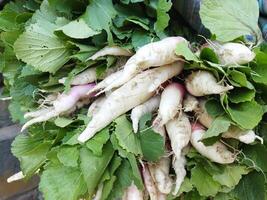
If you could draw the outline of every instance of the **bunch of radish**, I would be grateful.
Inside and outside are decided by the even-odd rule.
[[[153,113],[155,117],[151,127],[166,140],[166,153],[157,163],[146,163],[142,165],[142,174],[146,191],[151,200],[165,200],[169,194],[177,195],[186,175],[186,149],[189,145],[194,148],[203,156],[213,162],[224,164],[234,163],[237,155],[222,142],[218,141],[211,146],[207,146],[201,141],[206,129],[211,126],[213,119],[207,112],[205,108],[205,101],[201,97],[209,95],[218,95],[228,92],[234,86],[220,83],[210,71],[198,70],[192,72],[182,81],[176,81],[184,66],[183,57],[175,54],[176,45],[186,40],[181,37],[170,37],[162,40],[145,45],[134,54],[130,51],[117,47],[106,47],[88,59],[94,60],[105,55],[126,56],[131,56],[121,69],[108,71],[101,81],[97,82],[96,69],[91,68],[77,75],[72,81],[72,87],[69,92],[57,95],[51,101],[49,107],[42,107],[37,111],[26,113],[24,118],[32,118],[23,126],[22,131],[33,124],[45,121],[60,115],[67,115],[77,109],[89,104],[88,115],[92,118],[78,138],[79,143],[83,143],[87,141],[121,115],[131,111],[131,117],[134,134],[138,132],[139,120],[145,113]],[[244,45],[232,43],[223,45],[219,50],[215,49],[222,63],[226,64],[250,62],[255,56]],[[227,132],[222,134],[222,138],[233,138],[245,143],[252,143],[256,139],[263,140],[251,130],[242,130],[233,126]],[[126,190],[122,199],[127,200],[136,199],[143,199],[145,193],[141,191],[133,184]],[[170,168],[174,168],[175,177],[170,176]],[[99,199],[101,192],[95,194],[95,199]],[[237,44],[241,52],[234,50]],[[66,79],[61,79],[59,83],[64,83]],[[196,117],[189,117],[193,112]],[[171,148],[167,147],[169,142]],[[233,52],[232,57],[229,53]]]

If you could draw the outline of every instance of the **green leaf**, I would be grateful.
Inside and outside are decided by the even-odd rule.
[[[163,137],[157,133],[155,132],[154,132],[151,128],[144,131],[140,132],[140,141],[141,147],[143,154],[145,160],[154,162],[158,160],[164,154],[165,150],[165,142]]]
[[[74,120],[62,117],[59,117],[55,119],[54,122],[56,126],[63,128],[67,126],[73,122]]]
[[[216,118],[215,118],[211,125],[211,126],[205,133],[202,138],[202,139],[206,139],[219,136],[222,133],[226,132],[229,128],[231,124],[231,120],[226,116],[220,116]]]
[[[216,35],[216,39],[223,42],[231,41],[241,36],[247,35],[251,35],[255,36],[259,40],[261,37],[261,33],[258,26],[259,9],[258,2],[251,0],[242,0],[238,1],[226,0],[222,1],[218,0],[202,0],[200,8],[200,14],[201,20],[205,27],[209,29],[212,33]]]
[[[189,43],[186,41],[182,41],[184,42],[180,42],[177,46],[175,51],[176,55],[181,56],[183,56],[186,60],[191,61],[199,62],[199,60],[195,54],[191,51],[189,47]]]
[[[236,70],[232,70],[229,74],[229,76],[233,81],[241,86],[246,87],[247,87],[248,83],[246,82],[248,82],[245,74],[241,72]]]
[[[144,188],[142,177],[140,173],[140,172],[136,159],[134,155],[130,153],[128,153],[127,157],[130,163],[132,170],[132,178],[134,182],[138,189],[143,190]]]
[[[239,183],[235,188],[233,192],[235,197],[238,199],[247,200],[258,200],[262,199],[262,200],[266,199],[266,196],[264,182],[264,176],[260,173],[256,173],[258,172],[254,171],[243,177]]]
[[[215,196],[218,192],[220,188],[220,184],[212,178],[212,177],[205,169],[202,165],[196,165],[191,171],[191,178],[190,180],[193,185],[194,185],[201,196]],[[205,180],[205,182],[202,181]]]
[[[155,30],[158,35],[161,34],[168,25],[170,18],[167,12],[171,9],[172,5],[172,4],[171,0],[159,0],[157,6],[157,20],[155,24]]]
[[[23,115],[24,115],[23,111],[21,109],[21,105],[16,101],[11,101],[9,104],[8,108],[9,112],[11,115],[12,121],[15,122],[19,121],[22,124],[26,122],[26,120],[25,120]]]
[[[74,167],[78,166],[79,152],[76,146],[74,147],[70,147],[62,146],[64,147],[60,147],[58,151],[57,156],[60,162],[65,166],[70,167]]]
[[[231,91],[228,95],[228,99],[233,103],[240,103],[248,101],[252,101],[254,99],[256,91],[255,90],[251,90],[243,87],[239,88],[235,88],[232,90]]]
[[[190,192],[193,188],[192,182],[191,184],[189,177],[188,179],[186,176],[182,184],[181,185],[181,186],[177,195],[178,196],[180,196],[180,194],[185,193],[186,193]]]
[[[153,38],[145,31],[140,31],[136,30],[138,31],[134,31],[132,35],[132,44],[135,50],[136,50],[145,45],[153,41]]]
[[[234,121],[243,128],[246,129],[252,129],[256,126],[257,126],[260,121],[261,121],[263,113],[263,109],[262,106],[257,103],[253,101],[249,102],[247,102],[236,104],[232,104],[228,106],[227,110],[229,113],[233,121]]]
[[[12,144],[11,152],[18,158],[20,162],[21,168],[24,174],[29,177],[33,175],[44,163],[46,159],[46,155],[48,152],[51,146],[51,142],[47,141],[45,142],[40,138],[36,138],[24,135],[20,135],[15,138],[15,139]]]
[[[67,48],[66,44],[53,34],[53,31],[59,27],[55,23],[47,20],[54,20],[53,15],[52,15],[47,19],[42,17],[42,15],[48,16],[42,12],[46,12],[45,8],[53,14],[49,7],[44,7],[47,3],[45,0],[42,5],[41,10],[35,15],[33,19],[36,19],[36,23],[32,24],[27,27],[25,33],[21,34],[14,44],[14,50],[18,58],[30,65],[41,71],[54,73],[60,68],[68,61],[71,54],[70,50]]]
[[[207,102],[205,104],[205,108],[207,112],[210,116],[214,118],[218,116],[223,114],[224,112],[223,108],[220,103],[219,101],[218,103],[218,101],[214,99],[209,99],[211,100],[207,100]]]
[[[213,175],[213,179],[222,185],[226,186],[230,188],[234,188],[239,182],[242,177],[242,175],[248,174],[249,171],[247,167],[239,165],[225,165],[223,173],[218,173]]]
[[[109,133],[109,127],[106,127],[99,132],[92,138],[86,142],[86,147],[90,149],[95,155],[100,156],[102,155],[102,150],[104,145],[109,139],[110,138]]]
[[[142,154],[142,152],[139,139],[138,138],[134,133],[132,129],[132,125],[127,119],[125,115],[123,115],[115,120],[116,126],[115,134],[118,140],[120,146],[128,152],[138,155]]]
[[[90,3],[87,7],[86,11],[81,18],[89,25],[89,27],[96,31],[106,30],[107,34],[108,34],[108,38],[111,38],[110,27],[112,20],[116,15],[117,13],[113,6],[112,0],[90,0]]]
[[[41,176],[41,180],[39,186],[39,188],[42,192],[46,200],[75,200],[82,195],[85,194],[86,190],[86,184],[81,173],[78,169],[74,168],[70,168],[62,166],[51,166],[44,170],[44,171]]]
[[[210,61],[210,62],[219,64],[219,60],[217,54],[210,48],[203,48],[201,51],[200,55],[200,59],[203,60]]]
[[[100,33],[99,31],[95,31],[88,26],[83,19],[79,19],[72,21],[62,27],[56,29],[56,31],[61,31],[66,35],[72,38],[79,39],[83,39],[88,38],[92,36],[96,35]]]
[[[101,177],[112,158],[114,153],[114,149],[112,147],[111,143],[107,143],[104,147],[103,152],[101,156],[95,156],[91,151],[86,148],[81,148],[80,153],[81,165],[80,165],[82,172],[83,175],[87,184],[87,186],[89,197],[92,197],[98,184],[101,179]]]
[[[267,53],[265,53],[260,51],[256,53],[256,57],[255,59],[258,65],[252,66],[253,74],[252,72],[252,77],[255,82],[260,83],[267,85]]]
[[[147,113],[145,114],[140,118],[139,123],[139,130],[141,130],[141,131],[149,127],[148,123],[151,122],[152,118],[152,114],[151,113]]]

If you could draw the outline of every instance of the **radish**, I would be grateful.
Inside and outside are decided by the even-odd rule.
[[[242,44],[238,43],[233,43],[229,42],[231,43],[226,43],[221,45],[218,43],[217,42],[214,46],[213,44],[213,48],[218,56],[221,64],[226,65],[236,65],[236,64],[240,65],[248,63],[252,61],[255,57],[255,53],[250,50],[249,48]]]
[[[149,92],[148,93],[148,89],[154,81],[159,82],[158,87],[163,83],[174,76],[179,74],[182,70],[183,66],[182,64],[177,65],[171,64],[171,65],[159,67],[154,69],[148,70],[138,75],[124,85],[113,92],[109,95],[98,112],[94,116],[85,129],[77,139],[82,143],[83,143],[95,135],[99,131],[110,123],[116,118],[130,110],[136,106],[145,102],[154,95],[155,91]]]
[[[153,123],[153,126],[161,126],[165,125],[168,121],[172,120],[179,112],[180,109],[181,111],[182,106],[181,104],[183,99],[184,93],[184,88],[181,84],[177,83],[171,83],[165,88],[161,95],[160,105],[159,106],[158,116],[156,118]]]
[[[43,115],[53,110],[53,108],[51,107],[47,108],[47,107],[43,108],[42,108],[38,110],[30,112],[25,113],[24,116],[25,119],[38,117]]]
[[[186,160],[184,155],[180,155],[179,157],[175,156],[174,155],[173,162],[173,168],[175,172],[176,176],[175,185],[174,191],[172,193],[173,195],[177,195],[186,175],[185,164],[186,166]]]
[[[149,169],[149,170],[157,188],[159,191],[160,192],[164,194],[168,194],[171,192],[172,186],[172,180],[169,175],[169,171],[171,163],[171,161],[169,157],[162,157],[157,163],[148,165]]]
[[[126,49],[116,46],[110,46],[112,47],[107,46],[105,47],[94,54],[93,56],[89,57],[88,61],[89,60],[96,60],[97,58],[109,55],[116,56],[131,56],[133,54],[130,50]]]
[[[185,164],[185,159],[183,154],[182,156],[182,151],[188,144],[190,140],[191,134],[191,126],[190,122],[188,118],[185,114],[181,113],[181,116],[170,121],[166,124],[166,127],[167,131],[171,144],[172,149],[174,153],[174,156],[173,167],[175,171],[176,175],[175,188],[173,192],[175,196],[178,192],[186,174],[186,172],[184,168]]]
[[[199,124],[198,123],[191,126],[193,131],[191,135],[190,141],[193,147],[202,155],[206,157],[212,161],[217,163],[224,164],[229,164],[234,162],[236,157],[232,152],[230,152],[224,144],[218,141],[212,145],[210,146],[206,146],[200,141],[202,137],[205,132],[204,128]]]
[[[94,87],[95,87],[95,84],[87,84],[85,85],[73,86],[68,94],[63,93],[53,102],[53,106],[54,106],[56,112],[60,113],[66,111],[71,108],[77,103],[79,99],[87,97],[90,97],[86,94]]]
[[[244,143],[248,144],[252,143],[257,139],[262,143],[263,143],[263,139],[259,136],[257,136],[253,130],[243,130],[237,127],[231,125],[228,131],[222,134],[222,137],[225,138],[233,138],[238,140]],[[198,121],[203,125],[208,128],[210,128],[214,120],[207,112],[205,106],[206,101],[205,100],[201,100],[199,103],[199,107],[200,108],[196,109],[196,113],[198,116]]]
[[[100,82],[93,88],[88,92],[88,95],[98,91],[105,88],[109,85],[111,84],[120,77],[122,76],[123,72],[121,69],[120,71],[118,71],[114,73],[113,73],[108,76],[103,80]],[[103,92],[99,92],[96,96],[102,93]]]
[[[140,119],[144,114],[153,112],[154,111],[157,109],[158,109],[160,101],[160,96],[157,95],[157,96],[152,97],[152,98],[140,105],[139,105],[132,109],[131,113],[131,117],[134,133],[137,133],[138,129],[138,124]]]
[[[122,198],[122,200],[144,200],[144,199],[143,195],[144,196],[142,191],[138,190],[138,189],[134,184],[133,182],[131,185],[132,186],[130,186],[126,189]]]
[[[50,107],[46,109],[41,109],[34,112],[29,113],[27,114],[26,112],[26,117],[34,117],[34,118],[25,123],[22,127],[21,132],[25,130],[28,127],[36,123],[43,122],[48,120],[54,117],[56,117],[60,115],[68,114],[74,111],[77,107],[79,108],[83,106],[84,104],[88,103],[89,100],[83,98],[88,98],[91,96],[86,94],[90,89],[96,85],[94,84],[88,84],[86,85],[76,86],[72,87],[69,93],[67,94],[60,94],[56,100],[52,103],[54,107]],[[81,100],[80,102],[78,101]]]
[[[198,105],[198,100],[193,96],[189,94],[186,94],[184,100],[183,99],[183,104],[184,112],[191,112],[197,109]]]
[[[234,88],[232,87],[234,86],[228,86],[230,85],[224,86],[218,83],[216,79],[213,75],[213,74],[207,71],[204,71],[200,70],[198,71],[192,72],[186,79],[185,84],[186,82],[186,87],[189,93],[194,96],[202,96],[214,94],[220,94],[224,92],[226,92]]]
[[[98,98],[89,106],[87,116],[92,116],[97,113],[103,104],[105,102],[106,98],[107,97],[103,96]]]
[[[238,140],[244,143],[249,144],[253,143],[257,138],[263,145],[263,138],[259,137],[261,136],[256,135],[254,131],[252,130],[241,130],[240,128],[232,126],[230,126],[229,130],[221,135],[223,136],[221,137],[226,138],[233,138]]]
[[[185,41],[185,39],[181,37],[168,37],[164,39],[163,40],[151,43],[148,44],[140,48],[127,62],[123,70],[123,75],[118,79],[107,87],[105,91],[111,90],[113,88],[121,86],[137,74],[142,71],[149,68],[150,67],[156,66],[160,66],[172,63],[176,61],[181,60],[181,57],[177,56],[175,53],[176,46],[181,42]]]
[[[20,172],[14,174],[7,179],[7,183],[9,183],[17,181],[25,178],[25,177],[22,171],[18,171]]]
[[[93,198],[93,200],[101,200],[102,198],[103,187],[103,183],[101,183],[98,187],[97,191]]]
[[[158,194],[157,187],[156,189],[155,183],[154,183],[148,168],[146,164],[143,166],[142,173],[145,187],[149,194],[150,198],[150,200],[157,200]]]

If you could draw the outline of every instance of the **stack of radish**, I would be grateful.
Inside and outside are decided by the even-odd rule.
[[[176,45],[186,40],[181,37],[169,37],[157,42],[145,45],[134,54],[119,47],[106,47],[95,54],[91,59],[96,59],[101,56],[113,55],[120,56],[131,56],[121,70],[108,72],[103,80],[94,85],[97,80],[95,68],[90,68],[74,78],[72,82],[73,86],[68,94],[61,94],[51,101],[51,107],[41,109],[30,113],[26,113],[25,117],[32,118],[23,126],[23,130],[32,124],[45,121],[57,116],[67,114],[90,103],[88,114],[92,117],[85,130],[78,137],[78,142],[83,143],[87,141],[121,115],[131,111],[131,118],[134,132],[137,133],[140,118],[147,113],[152,113],[156,114],[153,124],[153,130],[163,136],[166,142],[166,154],[156,163],[147,163],[143,165],[142,173],[145,186],[151,200],[164,199],[171,192],[177,194],[186,174],[185,166],[186,162],[185,151],[187,146],[191,145],[202,155],[214,162],[222,164],[227,164],[235,162],[236,154],[222,142],[218,141],[210,146],[206,146],[201,141],[206,129],[210,127],[213,120],[207,113],[203,96],[218,94],[219,95],[233,89],[233,86],[218,82],[211,72],[201,70],[193,71],[182,81],[176,81],[182,71],[184,64],[184,57],[175,54]],[[222,64],[237,63],[247,63],[254,59],[254,54],[244,45],[232,43],[222,45],[217,53]],[[228,138],[234,138],[245,143],[254,142],[256,138],[261,139],[251,130],[242,130],[233,126],[221,137]],[[133,184],[125,192],[123,199],[143,199],[143,193]],[[175,182],[170,176],[169,171],[172,166],[176,174]]]

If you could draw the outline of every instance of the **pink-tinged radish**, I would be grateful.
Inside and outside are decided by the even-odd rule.
[[[204,71],[201,70],[193,72],[186,78],[185,84],[186,82],[186,87],[188,91],[191,95],[199,97],[200,96],[204,96],[214,94],[220,94],[228,91],[234,88],[232,87],[234,86],[226,85],[228,86],[224,86],[217,82],[216,78],[213,75],[213,74],[207,71]]]
[[[166,124],[167,122],[171,120],[178,114],[182,107],[182,103],[185,90],[184,89],[183,85],[182,85],[178,83],[171,83],[165,88],[161,95],[161,97],[158,114],[156,118],[153,122],[153,126],[162,126]]]
[[[159,106],[160,100],[160,96],[159,95],[152,97],[152,98],[140,105],[139,105],[132,109],[131,114],[132,125],[133,127],[134,133],[137,133],[138,129],[139,120],[144,114],[153,112],[157,110]]]
[[[105,102],[106,98],[105,96],[102,96],[98,98],[94,101],[93,102],[89,107],[88,110],[87,116],[92,116],[97,113],[103,104]]]
[[[198,104],[199,104],[197,99],[193,96],[189,94],[186,94],[183,101],[183,108],[184,112],[191,112],[197,109],[198,108]]]
[[[216,53],[218,56],[220,63],[224,65],[234,65],[238,64],[239,65],[246,64],[252,61],[255,57],[255,53],[251,51],[248,47],[242,44],[238,43],[226,43],[222,45],[221,45],[217,43],[217,44],[214,45],[214,49]]]
[[[64,112],[73,107],[79,100],[80,99],[88,97],[89,99],[89,97],[87,94],[91,89],[95,87],[95,84],[85,84],[87,85],[83,85],[75,86],[71,88],[69,93],[65,94],[65,93],[60,94],[58,98],[53,102],[53,106],[54,106],[56,112],[60,112],[58,113]]]
[[[144,165],[142,171],[142,175],[144,180],[144,184],[146,189],[147,190],[150,197],[150,200],[157,200],[158,198],[158,192],[154,182],[153,181],[153,180],[150,173],[148,168],[147,165]]]
[[[142,191],[138,190],[138,189],[134,184],[133,182],[131,185],[132,186],[130,186],[126,189],[122,198],[122,200],[144,200],[144,196]]]
[[[130,50],[122,48],[123,47],[113,46],[107,46],[97,52],[92,56],[87,59],[90,60],[96,60],[97,58],[109,55],[116,56],[132,56],[133,54]]]
[[[93,200],[101,200],[102,198],[103,187],[103,183],[99,184],[98,188],[95,195],[94,194]]]
[[[192,125],[192,132],[191,136],[190,141],[193,147],[202,155],[206,157],[212,161],[217,163],[224,164],[229,164],[234,162],[236,157],[234,153],[230,152],[224,144],[218,141],[212,145],[210,146],[206,146],[199,140],[201,140],[204,133],[205,133],[205,130],[199,123]]]
[[[167,132],[170,140],[172,149],[174,153],[173,167],[176,173],[175,188],[173,192],[175,196],[178,192],[186,174],[186,172],[184,168],[185,164],[185,159],[183,154],[182,156],[182,151],[188,144],[190,140],[191,134],[191,126],[190,122],[188,118],[183,112],[180,116],[168,122],[166,125]]]
[[[154,66],[160,66],[172,63],[176,61],[181,60],[181,57],[177,56],[175,53],[176,46],[181,42],[185,41],[185,39],[181,37],[169,37],[162,40],[148,44],[140,48],[127,62],[123,70],[123,75],[118,79],[107,87],[105,91],[111,90],[113,88],[118,87],[122,85],[132,78],[137,74],[142,71]]]
[[[154,182],[157,187],[158,191],[164,194],[169,194],[171,191],[173,183],[171,178],[170,177],[169,172],[171,164],[171,161],[169,157],[162,157],[157,163],[148,165],[149,169],[150,172]]]
[[[159,83],[158,87],[163,83],[169,79],[179,74],[182,69],[182,65],[168,65],[146,71],[138,75],[124,85],[119,88],[113,92],[109,95],[99,111],[95,114],[83,132],[78,138],[79,142],[83,143],[95,135],[99,131],[110,123],[115,119],[121,115],[127,112],[136,106],[142,104],[154,95],[155,91],[149,92],[148,93],[148,89],[155,80]]]
[[[173,168],[175,172],[176,176],[175,185],[175,187],[172,193],[173,195],[177,195],[186,175],[185,164],[186,166],[186,160],[184,155],[180,155],[179,157],[175,156],[174,155],[173,164]]]
[[[88,95],[93,93],[96,92],[97,92],[105,88],[109,85],[111,84],[120,77],[122,76],[123,72],[121,69],[120,71],[118,71],[114,73],[113,73],[108,76],[103,80],[100,82],[93,88],[88,92]],[[98,95],[102,93],[101,91],[100,93],[96,94]]]
[[[239,140],[239,141],[244,143],[249,144],[253,143],[257,138],[263,145],[263,138],[259,137],[261,136],[256,135],[254,131],[252,130],[241,130],[240,128],[232,126],[230,126],[229,130],[221,135],[223,136],[221,137],[226,138],[233,138]]]

